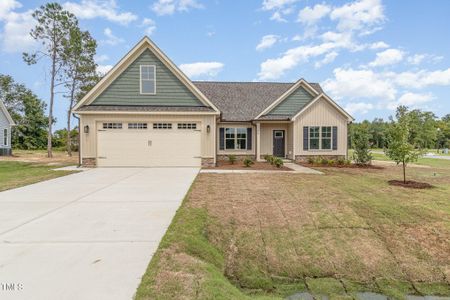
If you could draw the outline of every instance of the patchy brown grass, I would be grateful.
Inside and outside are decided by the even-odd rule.
[[[396,186],[406,187],[404,188],[423,189],[432,188],[433,186],[427,183],[414,181],[410,180],[405,181],[399,180],[390,180],[387,182],[391,185]]]
[[[358,291],[369,291],[386,294],[394,299],[403,299],[406,294],[450,296],[450,204],[448,196],[450,192],[450,169],[440,168],[408,168],[408,175],[411,179],[432,184],[436,188],[419,190],[400,189],[387,183],[388,179],[401,178],[401,169],[387,165],[384,169],[347,169],[325,168],[322,176],[302,174],[199,174],[189,195],[180,211],[184,213],[199,210],[205,213],[204,222],[196,232],[220,253],[220,263],[212,261],[220,274],[240,290],[242,294],[234,294],[228,298],[243,299],[250,297],[284,297],[299,291],[308,291],[316,295],[327,295],[338,298],[352,298]],[[203,254],[190,250],[177,238],[166,245],[173,253],[162,259],[151,262],[158,266],[158,271],[153,273],[155,285],[148,285],[149,290],[158,289],[169,281],[177,282],[176,289],[180,291],[180,295],[192,295],[192,286],[198,287],[197,294],[207,291],[205,298],[221,298],[220,293],[212,297],[207,273],[194,270],[209,260]],[[174,221],[180,229],[169,231],[170,235],[182,232],[190,221]],[[179,274],[179,268],[173,266],[175,260],[184,261],[182,270],[194,274]],[[221,288],[228,293],[228,287],[225,283]],[[186,234],[190,241],[196,235]],[[178,293],[171,293],[172,297],[178,298]],[[169,251],[163,246],[163,251]]]
[[[2,161],[12,161],[23,162],[44,164],[53,165],[65,165],[74,164],[72,165],[78,164],[78,153],[73,151],[72,156],[68,156],[66,152],[58,151],[53,151],[53,157],[48,159],[47,155],[47,151],[43,150],[13,150],[13,156],[6,156],[1,158]]]

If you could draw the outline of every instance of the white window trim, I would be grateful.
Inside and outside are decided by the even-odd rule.
[[[8,143],[8,128],[4,128],[3,133],[4,137],[3,135],[3,140],[4,146],[9,146]]]
[[[306,151],[313,151],[321,152],[334,151],[333,148],[333,126],[329,125],[325,126],[308,126],[308,150]],[[326,149],[323,149],[322,146],[322,128],[325,127],[330,127],[331,131],[330,140],[330,148]],[[311,146],[311,136],[310,131],[311,133],[311,128],[314,128],[317,127],[319,128],[319,148],[315,149],[312,149]]]
[[[248,139],[247,133],[248,127],[224,127],[224,150],[231,150],[242,151],[246,151],[248,150],[247,137]],[[245,138],[239,138],[237,136],[237,130],[239,129],[245,129]],[[234,138],[227,138],[226,135],[227,129],[232,129],[234,132]],[[243,139],[245,140],[245,148],[237,148],[238,142],[238,140],[242,140]],[[227,148],[226,141],[229,140],[234,140],[234,148]]]
[[[139,80],[140,86],[140,94],[145,95],[155,95],[156,93],[156,65],[140,65],[140,82]],[[154,80],[153,78],[154,84],[154,92],[152,93],[144,93],[142,90],[142,68],[145,67],[153,67],[154,71]]]

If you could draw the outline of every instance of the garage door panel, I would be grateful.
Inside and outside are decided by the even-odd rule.
[[[112,130],[98,131],[98,166],[147,166],[151,167],[162,166],[201,166],[201,146],[200,131],[171,129],[169,130],[144,130],[110,129]]]

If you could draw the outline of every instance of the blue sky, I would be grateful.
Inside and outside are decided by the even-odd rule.
[[[97,0],[68,0],[59,2],[78,17],[82,28],[90,31],[99,43],[97,59],[100,72],[104,72],[117,62],[146,33],[192,80],[248,81],[293,81],[304,78],[308,81],[321,83],[325,91],[359,121],[379,117],[387,118],[399,104],[433,111],[440,117],[450,112],[450,17],[450,1],[442,0],[425,1],[421,0],[349,0],[345,1],[279,0],[230,1],[222,0],[155,0],[141,1]],[[0,73],[12,75],[16,81],[24,83],[43,99],[47,101],[49,83],[46,63],[28,67],[22,60],[21,53],[38,47],[28,36],[29,29],[33,26],[32,11],[45,1],[0,0]],[[56,128],[65,127],[67,100],[58,93],[55,106]]]

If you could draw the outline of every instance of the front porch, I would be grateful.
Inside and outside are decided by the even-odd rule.
[[[265,155],[271,155],[283,158],[294,159],[294,127],[292,121],[261,121],[255,122],[256,130],[256,157],[257,161],[263,161]]]

